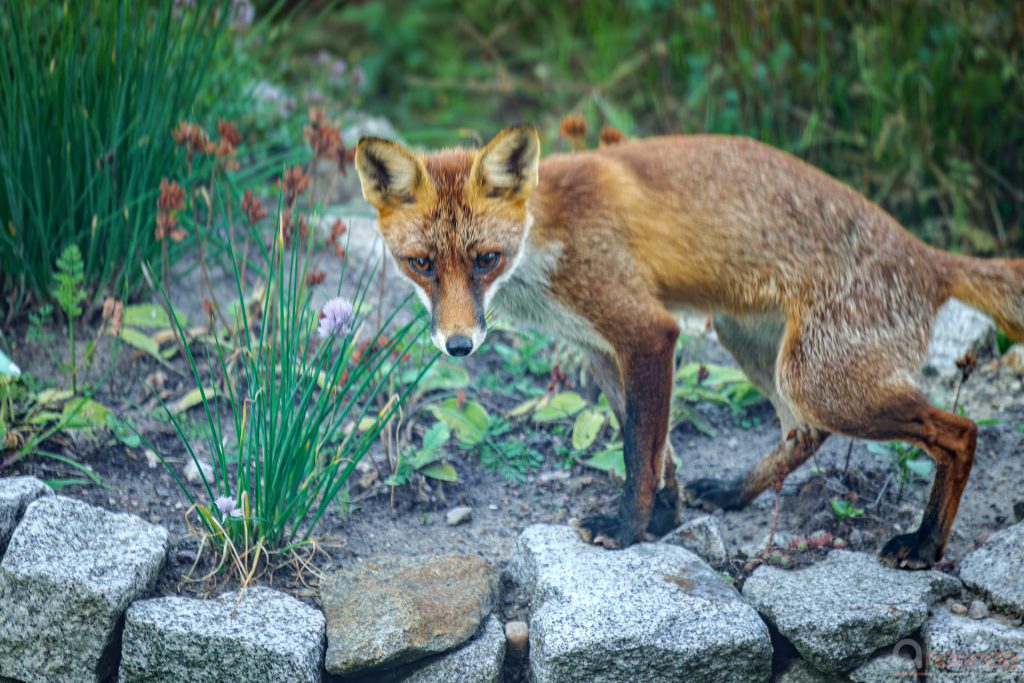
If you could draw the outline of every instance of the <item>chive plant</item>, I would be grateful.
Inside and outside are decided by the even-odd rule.
[[[427,327],[422,314],[411,309],[409,299],[383,314],[379,328],[365,319],[366,299],[374,268],[364,268],[351,299],[341,297],[341,287],[320,311],[308,282],[311,245],[303,251],[297,237],[287,245],[279,218],[277,237],[269,252],[262,303],[254,317],[246,303],[238,261],[230,254],[239,305],[233,307],[236,327],[230,342],[215,333],[202,362],[185,346],[190,372],[201,394],[213,472],[201,467],[197,444],[192,442],[180,418],[164,406],[189,457],[200,472],[202,493],[194,496],[164,450],[154,449],[198,514],[205,542],[211,543],[248,580],[263,558],[296,549],[307,542],[316,525],[338,495],[354,469],[434,361],[429,359],[412,377],[402,381],[402,364]],[[186,334],[175,318],[179,334]]]

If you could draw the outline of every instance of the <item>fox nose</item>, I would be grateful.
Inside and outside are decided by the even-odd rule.
[[[453,356],[460,357],[468,356],[473,351],[473,342],[470,337],[462,335],[453,335],[446,340],[446,348],[448,353]]]

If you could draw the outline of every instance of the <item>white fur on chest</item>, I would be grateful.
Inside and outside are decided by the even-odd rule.
[[[527,324],[558,339],[568,341],[588,350],[594,350],[611,353],[612,349],[606,340],[598,334],[590,322],[557,299],[550,290],[550,275],[556,267],[561,254],[561,247],[557,245],[540,249],[536,248],[527,241],[517,267],[494,296],[494,301],[499,313]]]

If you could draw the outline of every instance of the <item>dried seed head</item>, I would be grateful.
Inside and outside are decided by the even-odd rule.
[[[312,287],[317,286],[323,283],[326,277],[326,273],[323,271],[315,270],[308,273],[305,278],[305,283],[307,287]]]
[[[213,153],[216,149],[216,145],[210,142],[208,135],[201,126],[183,121],[171,132],[176,142],[185,149],[189,161],[191,162],[194,153]]]
[[[626,135],[620,130],[611,126],[603,126],[599,135],[600,146],[609,146],[622,143],[626,141]]]
[[[217,122],[218,133],[222,139],[230,143],[234,148],[241,144],[241,136],[233,122],[222,119]]]
[[[588,125],[586,120],[583,116],[572,114],[564,117],[560,123],[560,131],[561,135],[570,141],[574,152],[585,147],[585,139],[588,129]]]
[[[311,177],[300,165],[295,165],[285,171],[282,183],[285,193],[287,202],[289,205],[293,204],[298,196],[305,192],[308,188],[310,183]]]
[[[185,209],[184,200],[184,189],[175,181],[170,181],[166,178],[161,178],[160,189],[157,201],[158,208],[163,211],[179,211]]]
[[[267,210],[263,208],[259,199],[255,198],[251,190],[246,190],[242,199],[241,207],[247,218],[251,224],[255,224],[267,216]]]
[[[310,125],[304,128],[305,137],[316,158],[325,158],[335,154],[341,140],[340,132],[338,128],[330,124],[323,109],[316,107],[311,107],[309,111]]]

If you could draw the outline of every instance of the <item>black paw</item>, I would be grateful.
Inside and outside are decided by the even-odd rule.
[[[684,487],[687,503],[692,506],[706,509],[721,508],[725,510],[739,510],[746,506],[748,502],[743,492],[742,480],[725,480],[709,478],[704,478],[688,482]]]
[[[658,491],[647,528],[647,532],[656,537],[662,537],[677,527],[680,522],[679,497],[678,489],[666,487]]]
[[[631,528],[624,525],[618,516],[600,514],[586,517],[579,523],[578,532],[584,541],[612,549],[619,549],[627,547],[637,540],[638,534]]]
[[[935,543],[923,542],[917,532],[895,536],[886,543],[879,553],[879,561],[890,567],[914,570],[927,569],[940,559],[941,552],[935,547]]]

